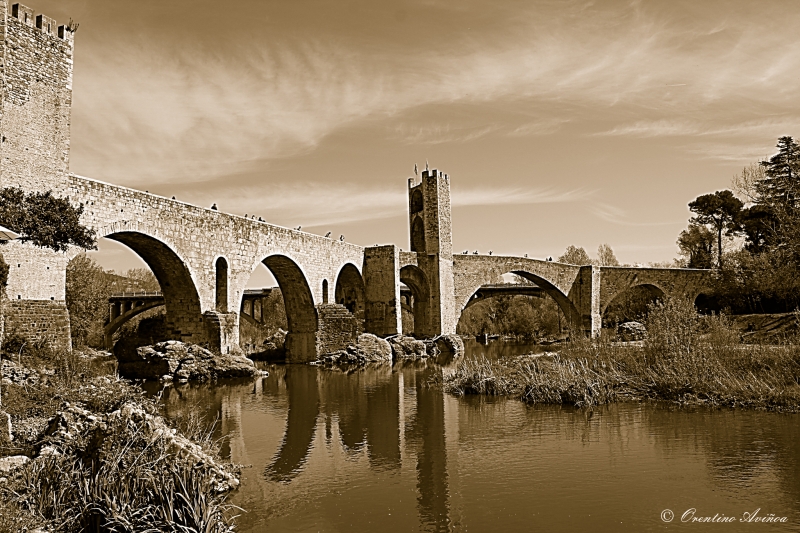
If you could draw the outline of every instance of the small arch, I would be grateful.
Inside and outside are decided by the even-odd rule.
[[[228,313],[228,265],[227,260],[223,257],[219,257],[216,261],[215,265],[216,275],[216,288],[215,293],[216,303],[215,307],[218,312],[223,313]]]
[[[364,315],[365,287],[363,278],[357,267],[351,263],[346,263],[338,273],[334,293],[335,302],[344,306],[353,314],[357,317],[363,319]]]
[[[714,314],[718,314],[722,311],[722,307],[719,303],[718,299],[709,291],[699,293],[694,299],[694,305],[698,312],[699,313],[705,315]]]
[[[431,328],[429,321],[430,311],[430,288],[429,283],[425,274],[419,267],[412,265],[408,265],[400,268],[400,281],[406,285],[412,292],[413,304],[414,328],[414,335],[418,337],[424,337],[429,335]]]
[[[421,216],[417,216],[412,223],[411,230],[411,250],[418,253],[426,253],[425,235],[424,224]]]
[[[323,305],[328,303],[328,283],[327,279],[323,279],[322,284],[322,301]]]
[[[416,189],[412,194],[410,200],[410,213],[417,213],[423,211],[424,202],[422,193],[420,189]]]

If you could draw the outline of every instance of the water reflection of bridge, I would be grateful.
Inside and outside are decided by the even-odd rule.
[[[448,407],[448,400],[441,391],[427,386],[428,373],[415,368],[371,368],[351,374],[326,371],[310,366],[289,365],[275,367],[270,376],[259,381],[253,388],[254,401],[260,396],[270,402],[281,396],[287,401],[285,431],[278,449],[263,471],[262,482],[291,484],[303,476],[315,476],[308,469],[309,458],[315,449],[336,446],[348,457],[366,456],[371,469],[388,473],[401,471],[405,462],[406,470],[414,461],[416,474],[416,502],[418,521],[424,530],[447,531],[451,529],[449,476],[454,475],[454,464],[448,464],[447,444],[455,445],[457,437],[457,412]],[[221,395],[222,432],[231,436],[224,447],[236,462],[253,462],[253,457],[246,457],[245,442],[250,427],[242,419],[241,401],[248,401],[247,395]]]

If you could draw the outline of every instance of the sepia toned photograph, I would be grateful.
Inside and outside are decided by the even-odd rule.
[[[656,531],[800,532],[800,36],[800,4],[789,0],[742,1],[634,0],[240,0],[29,0],[0,2],[0,533],[146,532],[151,533],[633,532]]]

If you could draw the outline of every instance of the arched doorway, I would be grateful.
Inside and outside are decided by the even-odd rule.
[[[225,258],[219,257],[216,261],[215,265],[216,275],[215,300],[216,305],[215,306],[216,310],[221,313],[228,313],[228,264]]]
[[[408,287],[412,293],[412,301],[414,321],[414,327],[413,332],[416,337],[423,338],[432,335],[430,324],[430,287],[426,275],[419,267],[412,265],[408,265],[400,268],[400,281]]]
[[[334,294],[336,303],[344,306],[354,315],[361,320],[364,320],[365,296],[365,285],[361,274],[356,266],[351,263],[347,263],[341,269],[337,277]]]

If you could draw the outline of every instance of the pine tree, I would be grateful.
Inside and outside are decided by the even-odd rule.
[[[767,205],[782,211],[793,211],[797,209],[800,198],[800,146],[789,136],[779,137],[777,145],[778,152],[768,160],[760,163],[764,170],[765,177],[757,183],[759,196],[758,203]]]

